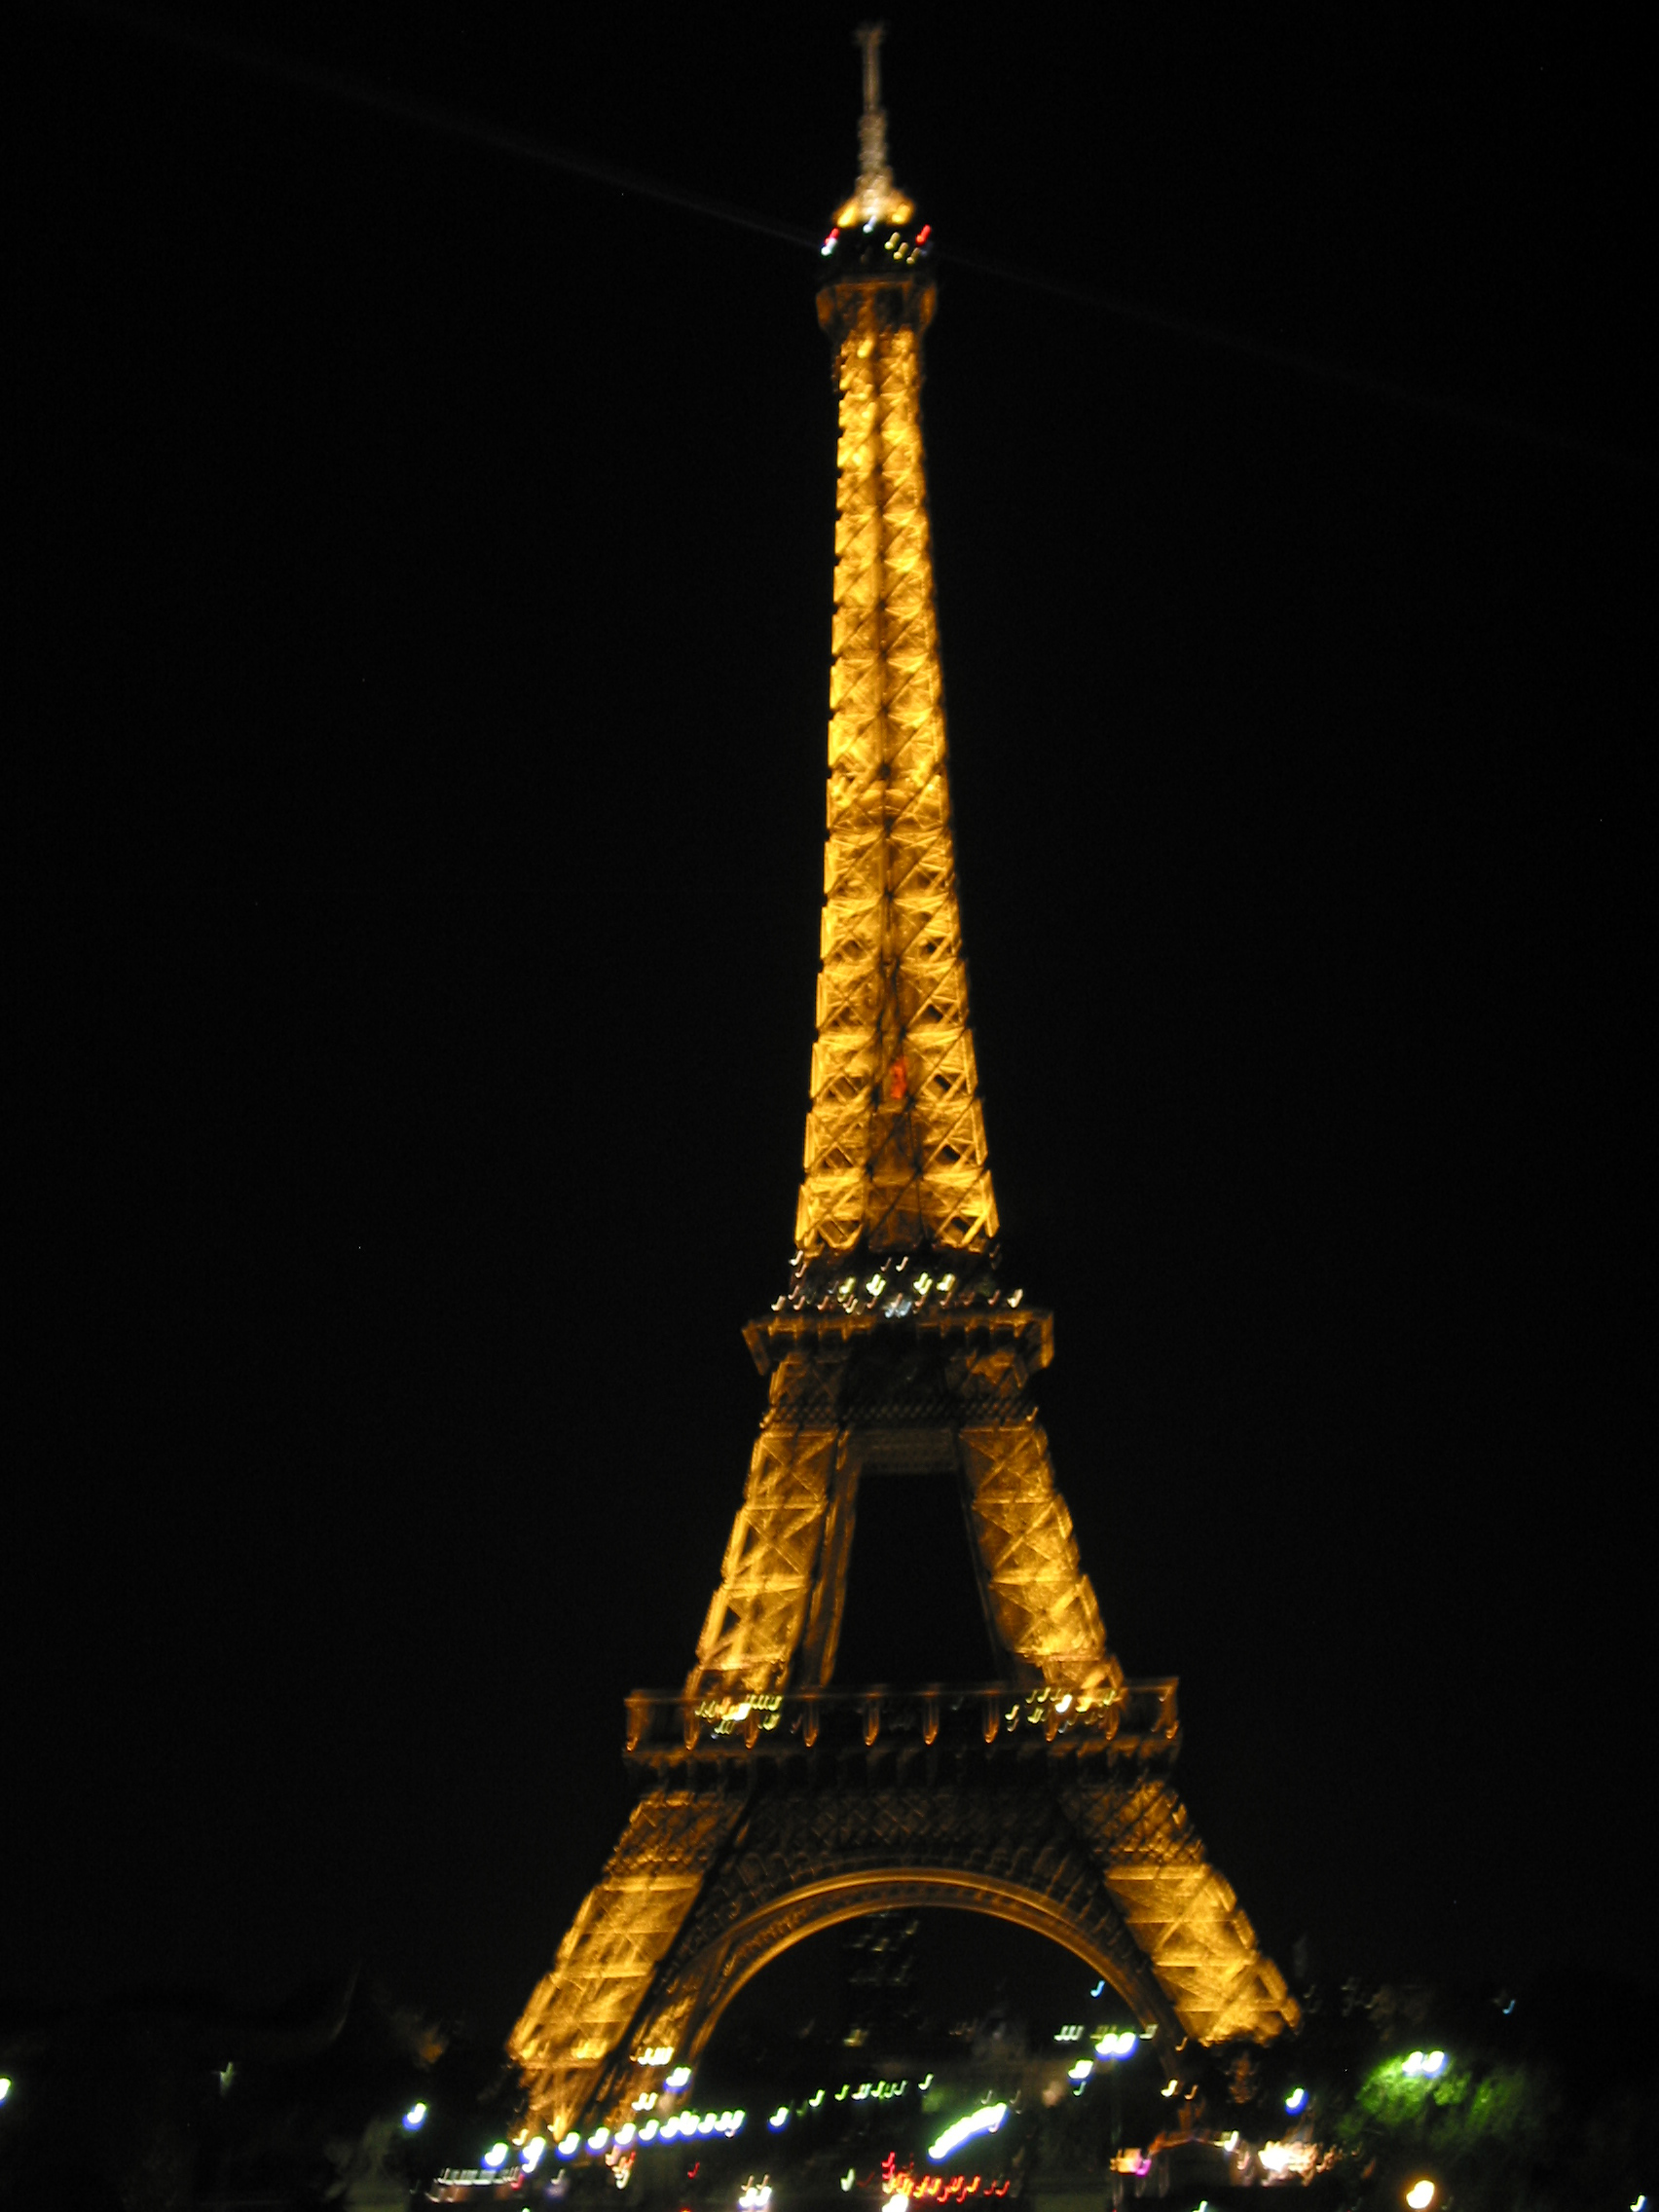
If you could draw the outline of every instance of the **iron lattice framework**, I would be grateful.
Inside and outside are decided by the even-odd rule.
[[[840,422],[824,920],[812,1088],[791,1288],[745,1335],[770,1393],[717,1589],[682,1693],[638,1693],[628,1701],[627,1751],[643,1792],[608,1867],[582,1906],[511,2038],[537,2125],[560,2134],[586,2116],[612,2122],[662,2083],[669,2056],[692,2063],[736,1989],[779,1951],[821,1927],[891,1904],[949,1903],[1014,1920],[1071,1947],[1123,1996],[1179,2076],[1185,2045],[1268,2040],[1297,2019],[1295,2002],[1197,1837],[1168,1777],[1180,1742],[1173,1681],[1130,1682],[1109,1649],[1029,1387],[1052,1353],[1052,1320],[997,1278],[995,1208],[977,1085],[957,901],[920,422],[921,339],[935,309],[926,240],[888,170],[872,34],[866,34],[861,180],[830,237],[818,313],[834,348]],[[861,1479],[904,1472],[954,1474],[962,1486],[997,1679],[975,1687],[836,1688],[836,1656]]]
[[[1051,1317],[1038,1309],[1010,1309],[990,1268],[965,1256],[936,1272],[903,1255],[884,1269],[827,1286],[807,1269],[780,1312],[746,1332],[757,1364],[770,1381],[770,1400],[686,1690],[740,1696],[770,1693],[787,1682],[828,1684],[833,1674],[860,1477],[866,1472],[954,1472],[965,1481],[986,1624],[1013,1681],[1088,1690],[1115,1676],[1095,1595],[1080,1565],[1071,1524],[1026,1382],[1051,1356]]]
[[[957,897],[920,418],[921,336],[936,298],[930,281],[873,282],[862,275],[826,286],[819,307],[836,346],[840,418],[825,888],[815,1056],[795,1242],[805,1255],[903,1252],[926,1245],[985,1251],[997,1225],[976,1073]]]

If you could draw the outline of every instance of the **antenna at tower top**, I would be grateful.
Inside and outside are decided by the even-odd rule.
[[[885,113],[881,105],[879,51],[885,35],[884,23],[865,23],[852,34],[863,55],[864,104],[860,127],[860,169],[854,200],[837,219],[842,222],[856,221],[869,228],[886,221],[906,222],[912,210],[896,190],[888,160]]]
[[[856,191],[835,214],[835,228],[824,247],[826,255],[832,253],[839,234],[861,228],[868,234],[888,224],[902,229],[911,223],[915,212],[913,204],[895,185],[888,158],[885,112],[881,104],[879,53],[887,31],[884,23],[864,23],[853,32],[853,40],[863,56],[863,110],[860,122],[860,162]]]
[[[853,43],[861,48],[864,57],[864,106],[866,114],[878,112],[880,108],[879,50],[885,35],[885,23],[859,25],[853,34]]]

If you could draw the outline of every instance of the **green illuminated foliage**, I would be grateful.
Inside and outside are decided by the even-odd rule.
[[[1474,2068],[1453,2063],[1436,2079],[1407,2072],[1400,2058],[1391,2058],[1372,2068],[1335,2127],[1343,2147],[1388,2171],[1418,2164],[1455,2184],[1459,2207],[1518,2208],[1549,2200],[1533,2194],[1538,2164],[1548,2157],[1555,2130],[1558,2099],[1547,2077],[1520,2064],[1494,2062]]]

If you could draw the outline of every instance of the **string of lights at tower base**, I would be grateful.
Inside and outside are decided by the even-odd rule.
[[[1074,2116],[1098,2151],[1093,2188],[1103,2203],[1175,2195],[1190,2204],[1209,2204],[1199,2194],[1303,2187],[1328,2176],[1361,2185],[1371,2171],[1360,2152],[1338,2141],[1325,2091],[1280,2075],[1285,2085],[1256,2104],[1253,2127],[1206,2125],[1192,2091],[1161,2076],[1154,2039],[1128,2027],[1066,2023],[1038,2051],[1010,2056],[1000,2068],[960,2060],[918,2076],[847,2076],[762,2107],[698,2101],[691,2072],[661,2047],[652,2054],[676,2087],[647,2094],[638,2120],[568,2133],[556,2142],[529,2129],[480,2146],[474,2162],[438,2170],[423,2193],[429,2203],[605,2204],[619,2191],[684,2212],[908,2212],[911,2206],[965,2206],[975,2200],[1049,2203],[1055,2181],[1042,2154],[1045,2134]],[[1397,2052],[1371,2069],[1366,2087],[1407,2113],[1467,2106],[1475,2077],[1443,2047]],[[1429,2212],[1449,2203],[1441,2179],[1419,2166],[1365,2202]],[[1139,2143],[1117,2143],[1118,2083],[1139,2084],[1135,2110],[1166,2105],[1166,2121]],[[406,2132],[424,2127],[427,2108],[418,2104],[403,2119]]]
[[[1252,2125],[1211,2126],[1193,2091],[1161,2077],[1155,2039],[1129,2027],[1062,2023],[1036,2051],[1022,2042],[998,2061],[960,2057],[916,2077],[878,2073],[826,2082],[762,2108],[697,2100],[692,2071],[660,2046],[651,2054],[676,2086],[649,2094],[640,2120],[549,2140],[528,2126],[479,2142],[471,2160],[431,2169],[418,2198],[430,2203],[612,2204],[621,2191],[634,2202],[684,2212],[896,2212],[987,2201],[1071,2206],[1081,2185],[1094,2206],[1175,2196],[1189,2207],[1210,2206],[1207,2194],[1307,2186],[1329,2176],[1339,2195],[1319,2194],[1319,2204],[1364,2204],[1368,2212],[1455,2212],[1456,2197],[1434,2167],[1404,2161],[1375,2189],[1377,2159],[1343,2123],[1359,2100],[1410,2126],[1440,2112],[1468,2115],[1496,2084],[1491,2072],[1440,2046],[1393,2052],[1353,2082],[1310,2086],[1281,2067],[1278,2086],[1252,2098]],[[447,2117],[420,2099],[401,2114],[400,2132],[411,2151]],[[1163,2104],[1168,2118],[1140,2143],[1120,2143],[1118,2121]],[[1058,2141],[1091,2147],[1088,2173],[1069,2173],[1051,2157]],[[1630,2212],[1649,2212],[1646,2192],[1624,2196]],[[20,2085],[0,2076],[0,2108]]]
[[[1147,2088],[1170,2106],[1169,2122],[1143,2144],[1112,2149],[1102,2167],[1135,2194],[1161,2194],[1184,2176],[1205,2175],[1215,2189],[1307,2184],[1338,2163],[1338,2154],[1315,2134],[1316,2099],[1295,2083],[1277,2100],[1281,2124],[1273,2134],[1250,2141],[1240,2128],[1209,2129],[1194,2124],[1178,2081],[1156,2083],[1157,2056],[1151,2037],[1110,2025],[1087,2032],[1089,2055],[1070,2056],[1087,2031],[1069,2023],[1054,2033],[1050,2055],[1008,2065],[1005,2080],[975,2094],[967,2084],[985,2078],[983,2069],[944,2068],[914,2077],[847,2079],[778,2103],[763,2116],[737,2105],[698,2110],[688,2068],[672,2069],[675,2087],[641,2097],[642,2117],[613,2129],[571,2130],[555,2143],[528,2130],[481,2149],[475,2165],[443,2168],[424,2192],[431,2202],[497,2201],[545,2204],[640,2186],[651,2202],[671,2196],[710,2212],[791,2212],[829,2202],[874,2212],[905,2212],[908,2205],[964,2205],[972,2199],[1019,2200],[1028,2191],[1032,2137],[1061,2103],[1097,2096],[1118,2069],[1138,2065]],[[1399,2083],[1425,2094],[1451,2072],[1447,2052],[1414,2051],[1389,2063]],[[1437,2202],[1435,2183],[1423,2175],[1402,2200],[1419,2212]],[[404,2123],[418,2126],[425,2112],[418,2106]]]
[[[567,2204],[571,2212],[601,2212],[621,2194],[651,2212],[909,2212],[992,2200],[1035,2212],[1107,2212],[1145,2199],[1168,2201],[1181,2212],[1211,2212],[1256,2200],[1257,2190],[1292,2190],[1322,2212],[1479,2212],[1509,2199],[1470,2183],[1502,2171],[1505,2136],[1492,2119],[1507,2097],[1534,2107],[1549,2094],[1542,2079],[1505,2068],[1489,2046],[1464,2052],[1442,2043],[1405,2049],[1384,2035],[1356,2066],[1353,2041],[1326,2036],[1273,2051],[1242,2081],[1239,2052],[1209,2070],[1201,2085],[1165,2078],[1156,2038],[1110,2020],[1065,2021],[1003,2038],[1010,2016],[996,2000],[984,2013],[955,2021],[946,2040],[970,2045],[919,2075],[899,2075],[895,2058],[805,2085],[783,2053],[793,2040],[788,2016],[771,2016],[772,2065],[759,2046],[741,2066],[729,2050],[693,2071],[663,2046],[651,2050],[663,2081],[635,2121],[549,2140],[527,2125],[480,2145],[472,2159],[431,2173],[424,2201]],[[1649,2195],[1634,2184],[1618,2194],[1569,2197],[1572,2212],[1648,2212]],[[1378,1992],[1350,1982],[1345,2020],[1376,2019]],[[774,2088],[780,2061],[798,2076],[787,2096]],[[405,2115],[406,2131],[425,2125],[425,2106]]]

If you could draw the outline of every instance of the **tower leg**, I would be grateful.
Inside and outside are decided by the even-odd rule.
[[[599,1882],[588,1895],[509,2040],[509,2052],[524,2072],[532,2105],[540,2124],[557,2137],[578,2120],[609,2057],[624,2044],[659,1964],[673,1947],[708,1875],[741,1815],[741,1800],[680,1789],[651,1790],[638,1803]]]

